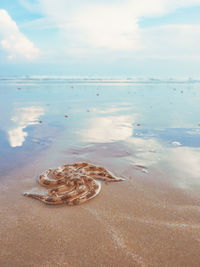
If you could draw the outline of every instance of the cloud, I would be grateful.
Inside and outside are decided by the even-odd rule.
[[[63,38],[64,47],[66,48],[66,53],[76,55],[84,54],[91,55],[105,53],[109,54],[109,52],[116,53],[121,50],[121,56],[124,56],[124,53],[135,55],[137,56],[137,53],[150,52],[156,51],[160,41],[163,44],[166,39],[171,45],[168,49],[166,43],[162,46],[168,51],[174,50],[173,46],[174,44],[177,51],[182,40],[188,44],[187,38],[183,35],[185,31],[188,35],[190,30],[186,25],[178,26],[173,25],[173,27],[166,25],[166,28],[162,27],[154,28],[148,28],[144,30],[139,27],[139,23],[140,19],[158,16],[162,16],[172,12],[179,8],[185,8],[191,6],[200,5],[200,0],[184,0],[180,1],[176,0],[139,0],[141,1],[131,0],[112,1],[82,0],[73,1],[60,0],[58,5],[56,0],[39,0],[40,9],[47,22],[56,26],[60,33],[61,38]],[[192,34],[193,39],[190,48],[197,38]],[[160,50],[165,56],[165,49]],[[175,36],[175,42],[171,41]],[[158,34],[162,34],[159,39]],[[183,42],[181,46],[184,50]]]
[[[146,29],[141,30],[141,36],[142,40],[145,45],[145,50],[142,55],[138,53],[138,55],[143,57],[164,58],[192,58],[200,59],[200,49],[199,45],[200,41],[200,25],[179,25],[172,24],[168,25],[164,25],[155,27],[151,27]]]
[[[139,18],[149,17],[162,16],[175,11],[176,9],[181,8],[185,8],[191,6],[200,5],[200,0],[181,0],[183,1],[175,0],[150,0],[152,1],[146,0],[139,0],[141,1],[135,0],[125,0],[124,2],[127,6],[127,8],[131,9],[134,14]]]
[[[25,36],[20,32],[18,27],[17,25],[12,19],[9,15],[6,10],[0,10],[0,45],[3,50],[6,51],[10,60],[15,59],[20,59],[31,60],[35,59],[38,55],[39,53],[39,49],[35,47],[33,43]]]
[[[138,22],[132,11],[127,9],[127,7],[120,4],[112,3],[114,4],[100,4],[96,2],[92,3],[91,1],[73,1],[75,2],[59,0],[59,5],[53,0],[45,1],[47,0],[41,0],[40,2],[42,11],[44,15],[49,23],[53,22],[57,27],[64,38],[68,49],[75,49],[75,52],[79,51],[81,53],[83,48],[86,52],[88,47],[92,49],[94,48],[112,50],[137,50],[141,45],[139,41]]]
[[[170,13],[174,12],[180,8],[185,8],[200,5],[200,0],[139,0],[111,0],[107,1],[91,0],[59,0],[59,6],[57,0],[40,0],[36,1],[20,0],[28,9],[32,8],[34,12],[36,7],[42,17],[26,24],[28,28],[43,30],[48,29],[53,29],[53,34],[57,36],[55,41],[48,45],[48,49],[51,44],[51,51],[47,56],[60,61],[77,62],[85,58],[89,61],[95,61],[107,63],[123,59],[134,62],[134,59],[164,59],[191,58],[198,59],[199,51],[198,45],[199,41],[199,25],[166,25],[153,27],[147,26],[143,29],[140,25],[140,21],[146,19],[165,16]]]
[[[98,47],[110,49],[115,50],[135,50],[140,47],[139,40],[139,36],[137,20],[132,14],[125,9],[118,6],[103,6],[102,5],[89,8],[84,12],[79,11],[74,17],[73,23],[72,21],[70,25],[77,33],[84,33],[84,43],[85,43],[94,47]]]

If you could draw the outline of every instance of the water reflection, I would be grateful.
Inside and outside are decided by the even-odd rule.
[[[157,136],[151,139],[143,138],[137,138],[133,137],[126,140],[126,146],[132,147],[132,155],[128,159],[130,163],[134,166],[138,166],[150,168],[153,167],[158,170],[162,170],[161,171],[163,178],[168,180],[175,186],[182,189],[192,189],[193,186],[200,186],[200,181],[199,177],[200,173],[200,148],[194,147],[193,142],[191,147],[185,146],[166,146],[166,143],[159,140],[158,141]]]
[[[64,163],[67,152],[69,160],[92,160],[96,158],[96,162],[110,161],[135,171],[138,166],[143,166],[142,171],[148,170],[145,175],[151,175],[151,168],[159,169],[165,178],[178,187],[185,188],[199,183],[200,164],[200,123],[199,116],[200,110],[199,106],[200,94],[199,85],[176,84],[176,91],[174,85],[164,84],[109,85],[103,84],[63,84],[40,83],[38,79],[36,84],[32,85],[20,84],[21,90],[17,90],[17,84],[0,86],[0,112],[6,116],[0,116],[0,124],[2,133],[0,137],[0,150],[2,162],[12,160],[17,161],[20,155],[25,155],[28,161],[34,149],[43,149],[42,144],[49,138],[53,147],[52,162],[60,157]],[[42,116],[43,123],[41,127],[37,127]],[[19,146],[21,149],[12,149]],[[184,94],[180,92],[184,89]]]
[[[80,132],[83,140],[89,142],[96,142],[103,143],[116,141],[120,140],[124,140],[132,136],[133,132],[133,126],[134,120],[135,122],[134,116],[126,115],[117,115],[119,116],[114,116],[94,117],[89,120],[87,129],[84,129]]]
[[[140,165],[146,167],[148,167],[157,164],[159,160],[160,160],[163,153],[164,148],[162,144],[158,141],[157,140],[152,138],[150,139],[132,137],[127,140],[126,145],[126,146],[131,148],[133,156],[129,158],[130,165],[131,164],[136,165]]]
[[[169,170],[173,175],[171,178],[173,184],[180,188],[184,189],[188,189],[192,188],[192,186],[196,185],[200,185],[200,149],[188,147],[178,147],[176,148],[171,148],[167,149],[167,153],[163,154],[163,159],[166,163],[167,166]]]
[[[30,107],[25,107],[19,108],[15,110],[15,115],[11,117],[11,121],[13,122],[14,126],[12,126],[12,128],[8,130],[8,135],[9,143],[11,147],[17,147],[22,146],[28,134],[24,129],[31,125],[39,124],[38,120],[40,116],[44,114],[44,107],[32,106]]]
[[[87,156],[97,153],[104,157],[120,157],[131,165],[134,169],[139,170],[148,174],[150,169],[154,168],[161,171],[163,179],[168,179],[173,185],[182,189],[190,189],[195,185],[200,185],[200,181],[199,177],[200,171],[200,165],[199,130],[177,128],[157,130],[149,129],[139,129],[135,124],[137,120],[137,115],[122,115],[118,114],[111,116],[109,111],[106,116],[99,117],[100,112],[96,111],[97,116],[93,116],[87,123],[87,129],[80,131],[83,140],[93,144],[88,147],[76,149],[76,151],[73,150],[69,153],[75,153],[79,155],[87,153]]]
[[[165,145],[182,146],[195,147],[199,147],[200,145],[200,130],[196,128],[166,128],[161,130],[157,129],[136,129],[135,134],[135,136],[143,136],[143,138],[148,138],[152,137],[166,143],[165,144]]]

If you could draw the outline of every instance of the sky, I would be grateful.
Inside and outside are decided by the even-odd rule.
[[[140,76],[157,77],[161,76],[168,77],[200,77],[200,0],[91,0],[0,0],[0,75],[71,75],[78,76],[82,75],[93,76]]]

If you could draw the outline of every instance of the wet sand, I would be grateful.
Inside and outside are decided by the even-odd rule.
[[[200,260],[200,234],[199,211],[200,197],[190,192],[175,188],[169,183],[160,178],[161,172],[150,168],[148,173],[140,172],[125,165],[116,165],[105,161],[104,165],[117,174],[126,178],[125,182],[111,184],[107,185],[103,184],[101,193],[94,199],[82,205],[70,207],[64,205],[58,206],[49,206],[34,199],[23,197],[23,192],[36,186],[36,176],[50,160],[48,156],[50,151],[46,151],[25,167],[8,172],[2,181],[0,192],[0,230],[1,234],[0,253],[0,266],[112,266],[199,266]],[[62,158],[57,158],[58,163]]]
[[[81,83],[67,84],[67,79],[58,81],[37,79],[33,80],[26,79],[0,82],[0,105],[3,116],[0,117],[0,267],[39,267],[70,266],[74,267],[115,266],[190,267],[200,266],[200,176],[200,148],[199,108],[200,92],[199,84],[188,83],[178,84],[149,83],[145,84],[108,83]],[[125,178],[125,182],[103,184],[99,196],[79,206],[49,206],[37,200],[23,196],[23,192],[38,187],[36,179],[40,173],[49,168],[53,168],[80,161],[84,161],[105,167],[118,176]]]

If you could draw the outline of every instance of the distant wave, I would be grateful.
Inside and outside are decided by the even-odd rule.
[[[130,76],[126,77],[121,76],[117,77],[109,76],[111,77],[105,76],[100,77],[92,76],[51,76],[45,75],[47,76],[31,75],[24,75],[22,76],[0,76],[0,83],[6,82],[13,83],[47,83],[101,83],[200,83],[200,78],[183,77],[181,78],[165,78],[143,77],[134,77]]]

